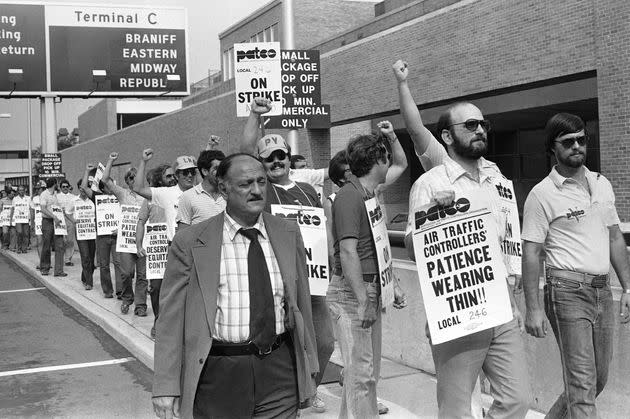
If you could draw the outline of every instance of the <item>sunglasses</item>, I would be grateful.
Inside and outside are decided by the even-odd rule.
[[[264,162],[271,163],[277,158],[278,160],[282,160],[286,159],[288,155],[285,151],[281,150],[274,150],[268,157],[263,159]]]
[[[490,121],[484,119],[482,120],[473,119],[469,119],[464,122],[449,125],[449,127],[451,126],[458,125],[462,125],[468,130],[472,132],[476,131],[479,125],[480,126],[487,132],[489,132],[491,128]]]
[[[181,175],[185,177],[190,176],[194,176],[196,173],[196,169],[192,168],[190,169],[182,170],[180,171]]]
[[[583,146],[587,144],[588,138],[587,134],[579,137],[566,138],[562,140],[557,140],[554,142],[559,143],[566,149],[568,149],[573,146],[575,142],[577,142],[579,146]]]

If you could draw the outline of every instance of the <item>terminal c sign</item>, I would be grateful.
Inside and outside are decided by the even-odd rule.
[[[173,96],[188,96],[188,56],[186,48],[186,10],[182,8],[131,6],[99,6],[79,4],[27,3],[0,4],[0,96],[39,96],[46,94],[69,97],[102,96],[128,97],[168,95]],[[19,76],[10,76],[9,69],[18,69]]]

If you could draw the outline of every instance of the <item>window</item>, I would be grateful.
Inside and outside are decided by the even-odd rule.
[[[232,47],[223,52],[223,80],[225,81],[230,79],[234,77],[234,48]]]

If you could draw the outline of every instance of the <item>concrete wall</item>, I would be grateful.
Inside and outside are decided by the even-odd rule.
[[[117,128],[116,113],[116,99],[103,99],[90,108],[78,117],[79,131],[81,142],[87,141],[115,132]]]

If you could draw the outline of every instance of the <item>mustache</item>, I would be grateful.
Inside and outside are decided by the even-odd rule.
[[[251,197],[253,198],[248,199],[248,202],[251,202],[262,201],[263,199],[262,195],[255,195]]]
[[[285,164],[281,162],[274,162],[271,167],[270,170],[273,170],[277,168],[280,168],[284,169],[285,168]]]

